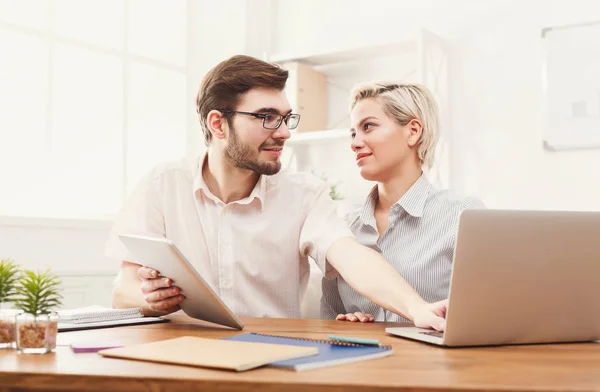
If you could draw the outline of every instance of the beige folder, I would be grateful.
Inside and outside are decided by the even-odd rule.
[[[240,371],[251,369],[275,362],[314,355],[318,354],[318,347],[301,347],[284,345],[212,339],[185,336],[179,338],[99,351],[99,354],[108,357],[130,359],[193,366],[216,368]]]

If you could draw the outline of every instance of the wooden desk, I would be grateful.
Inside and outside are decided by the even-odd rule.
[[[40,356],[32,355],[19,355],[13,350],[0,350],[0,391],[35,389],[113,391],[165,391],[196,390],[240,391],[259,389],[270,391],[396,391],[549,391],[560,390],[583,391],[600,391],[600,344],[594,343],[500,347],[491,348],[445,349],[386,335],[383,327],[397,324],[367,324],[314,320],[268,319],[243,318],[246,325],[245,331],[313,338],[326,338],[329,333],[351,336],[375,338],[394,346],[394,354],[389,357],[297,373],[292,371],[267,367],[240,373],[135,361],[104,358],[96,354],[73,354],[68,346],[58,346],[55,353]],[[213,327],[184,316],[172,316],[172,323],[63,333],[59,334],[59,343],[119,339],[124,345],[161,340],[187,335],[217,338],[228,336],[237,332]]]

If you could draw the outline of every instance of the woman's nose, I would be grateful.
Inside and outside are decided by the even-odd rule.
[[[363,143],[361,138],[357,134],[353,139],[351,143],[351,149],[355,152],[356,152],[362,148],[364,147],[364,143]]]

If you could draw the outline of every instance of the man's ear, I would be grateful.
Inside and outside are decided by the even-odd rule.
[[[217,139],[225,139],[226,132],[225,134],[226,119],[220,111],[216,110],[211,110],[207,116],[207,124],[210,131],[213,137]]]
[[[409,132],[408,142],[409,146],[413,147],[417,145],[422,136],[423,128],[421,121],[417,119],[412,119],[407,125]]]

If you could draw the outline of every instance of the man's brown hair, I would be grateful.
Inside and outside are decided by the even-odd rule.
[[[245,55],[236,55],[218,64],[205,75],[198,92],[196,100],[196,107],[205,139],[205,144],[209,144],[212,138],[207,122],[207,115],[212,110],[235,110],[241,96],[252,88],[262,87],[284,90],[288,75],[288,71],[276,65]],[[223,114],[229,124],[233,113]]]

